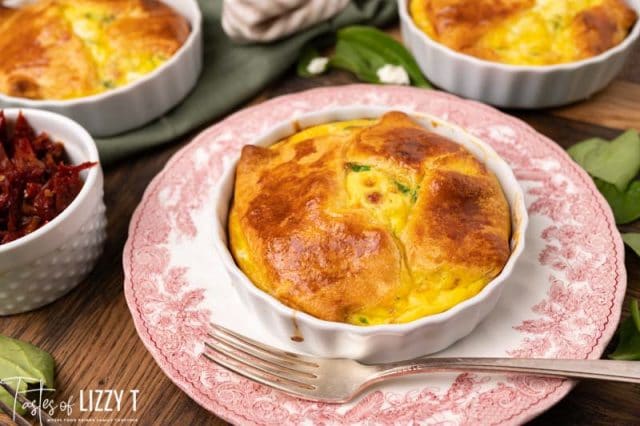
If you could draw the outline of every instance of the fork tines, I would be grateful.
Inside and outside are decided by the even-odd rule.
[[[300,396],[308,396],[307,392],[316,390],[317,371],[320,366],[311,359],[306,357],[277,349],[240,335],[219,325],[211,324],[211,330],[208,334],[211,340],[206,343],[206,350],[203,355],[210,360],[221,366],[252,380]]]

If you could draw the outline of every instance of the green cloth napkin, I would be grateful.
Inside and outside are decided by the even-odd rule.
[[[396,0],[354,0],[336,17],[285,39],[268,44],[252,45],[236,45],[223,32],[220,21],[222,0],[198,0],[203,13],[204,60],[202,74],[197,85],[190,95],[179,105],[159,119],[139,129],[113,137],[96,139],[103,165],[148,148],[170,142],[218,118],[257,94],[298,60],[299,51],[307,42],[321,35],[333,32],[342,27],[355,24],[385,25],[396,19]]]

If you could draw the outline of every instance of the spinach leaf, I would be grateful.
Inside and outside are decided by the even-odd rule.
[[[356,172],[370,171],[371,170],[371,166],[367,165],[363,165],[355,163],[346,163],[347,167],[353,171]]]
[[[616,350],[608,357],[618,360],[640,360],[640,309],[638,305],[638,300],[633,299],[631,303],[631,316],[624,320],[619,329],[619,341]]]
[[[382,31],[372,27],[356,25],[344,28],[338,31],[338,39],[349,43],[358,49],[361,49],[367,57],[376,58],[370,61],[374,67],[373,72],[385,64],[390,64],[402,66],[407,72],[413,85],[419,87],[432,87],[425,78],[410,52],[400,43]]]
[[[397,181],[394,181],[395,184],[398,189],[401,193],[406,194],[410,192],[410,188],[407,186]]]
[[[633,181],[625,191],[618,190],[616,186],[596,178],[595,181],[597,187],[608,202],[613,211],[615,219],[617,224],[623,224],[632,222],[640,217],[640,181]]]
[[[412,193],[412,198],[411,196],[412,203],[416,203],[420,190],[420,185],[418,185],[414,191]]]
[[[579,164],[592,176],[614,185],[620,191],[625,191],[630,181],[640,172],[640,137],[636,130],[629,130],[610,142],[597,138],[587,140],[572,147],[568,151],[574,160]]]
[[[599,147],[607,144],[608,142],[606,140],[599,138],[591,138],[578,143],[570,147],[567,151],[574,161],[582,167],[586,169],[587,159],[588,155],[595,151]]]
[[[640,256],[640,233],[625,233],[627,234],[622,234],[622,237],[625,243],[639,256]]]
[[[380,83],[376,71],[380,66],[384,65],[383,60],[378,56],[371,52],[366,48],[338,39],[335,50],[335,54],[330,59],[330,66],[348,71],[356,75],[357,78],[368,83]]]
[[[26,391],[28,384],[39,384],[41,381],[46,387],[51,388],[54,386],[54,360],[50,355],[35,346],[28,343],[0,335],[0,380],[4,380],[7,384],[20,392]],[[14,398],[3,389],[0,388],[0,400],[10,407],[13,407]],[[25,412],[21,409],[16,410],[22,414]],[[22,378],[18,386],[18,377]]]
[[[345,70],[355,74],[358,79],[370,83],[380,83],[377,71],[382,67],[388,64],[402,67],[409,77],[411,84],[417,87],[432,87],[425,78],[411,53],[400,43],[382,31],[371,27],[357,25],[344,28],[337,32],[337,40],[334,53],[329,62],[331,67]],[[297,67],[298,75],[305,77],[311,76],[307,69],[309,63],[320,54],[314,48],[308,47],[302,51]]]

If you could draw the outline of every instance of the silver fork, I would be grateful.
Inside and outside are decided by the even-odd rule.
[[[369,386],[393,377],[437,371],[466,371],[523,373],[551,377],[597,379],[633,383],[640,383],[640,362],[635,361],[503,358],[423,358],[395,363],[368,365],[349,359],[333,359],[310,357],[285,351],[263,344],[213,323],[203,355],[208,359],[247,378],[303,399],[329,403],[344,403],[350,401]]]

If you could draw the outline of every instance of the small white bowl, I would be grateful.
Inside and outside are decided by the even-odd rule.
[[[398,0],[402,36],[405,43],[414,56],[421,69],[428,79],[442,89],[462,96],[502,107],[525,108],[539,108],[563,105],[588,98],[608,85],[621,70],[640,35],[640,20],[636,24],[623,42],[599,55],[579,61],[563,64],[544,66],[519,66],[487,61],[455,51],[444,45],[433,40],[417,27],[408,10],[408,0]],[[640,0],[626,0],[629,5],[640,15]]]
[[[69,206],[51,221],[35,231],[12,242],[0,245],[0,316],[20,313],[38,308],[54,301],[72,289],[88,275],[101,252],[106,235],[106,219],[103,198],[103,175],[101,167],[97,165],[80,173],[84,183],[80,192]],[[86,130],[68,118],[46,111],[22,109],[24,115],[36,132],[47,132],[54,141],[62,141],[72,164],[99,161],[97,149],[93,140]],[[14,122],[20,110],[16,109],[5,109],[4,113],[9,122]]]
[[[201,72],[203,52],[202,31],[202,16],[196,0],[162,0],[189,21],[191,31],[189,37],[181,47],[169,60],[153,71],[131,84],[91,96],[67,100],[35,100],[13,97],[0,93],[0,108],[13,107],[43,109],[67,116],[82,125],[95,137],[105,137],[128,131],[140,127],[161,116],[182,101],[194,87]]]
[[[255,286],[236,264],[228,247],[227,234],[227,217],[234,191],[236,162],[225,171],[218,184],[214,198],[216,216],[214,241],[223,263],[230,274],[233,286],[244,304],[258,315],[261,320],[276,337],[296,350],[325,357],[348,358],[372,362],[383,362],[407,359],[440,351],[471,332],[495,307],[507,279],[524,248],[525,234],[528,218],[522,190],[510,168],[491,147],[460,128],[432,116],[406,111],[410,115],[427,129],[446,137],[464,146],[496,175],[500,182],[510,205],[513,229],[511,243],[512,253],[502,272],[477,295],[442,313],[425,317],[405,324],[380,325],[363,327],[344,323],[325,321],[288,307],[270,295]],[[294,134],[299,129],[323,123],[364,118],[378,118],[389,109],[366,107],[346,107],[303,115],[277,126],[256,140],[256,145],[268,146],[287,136]]]

